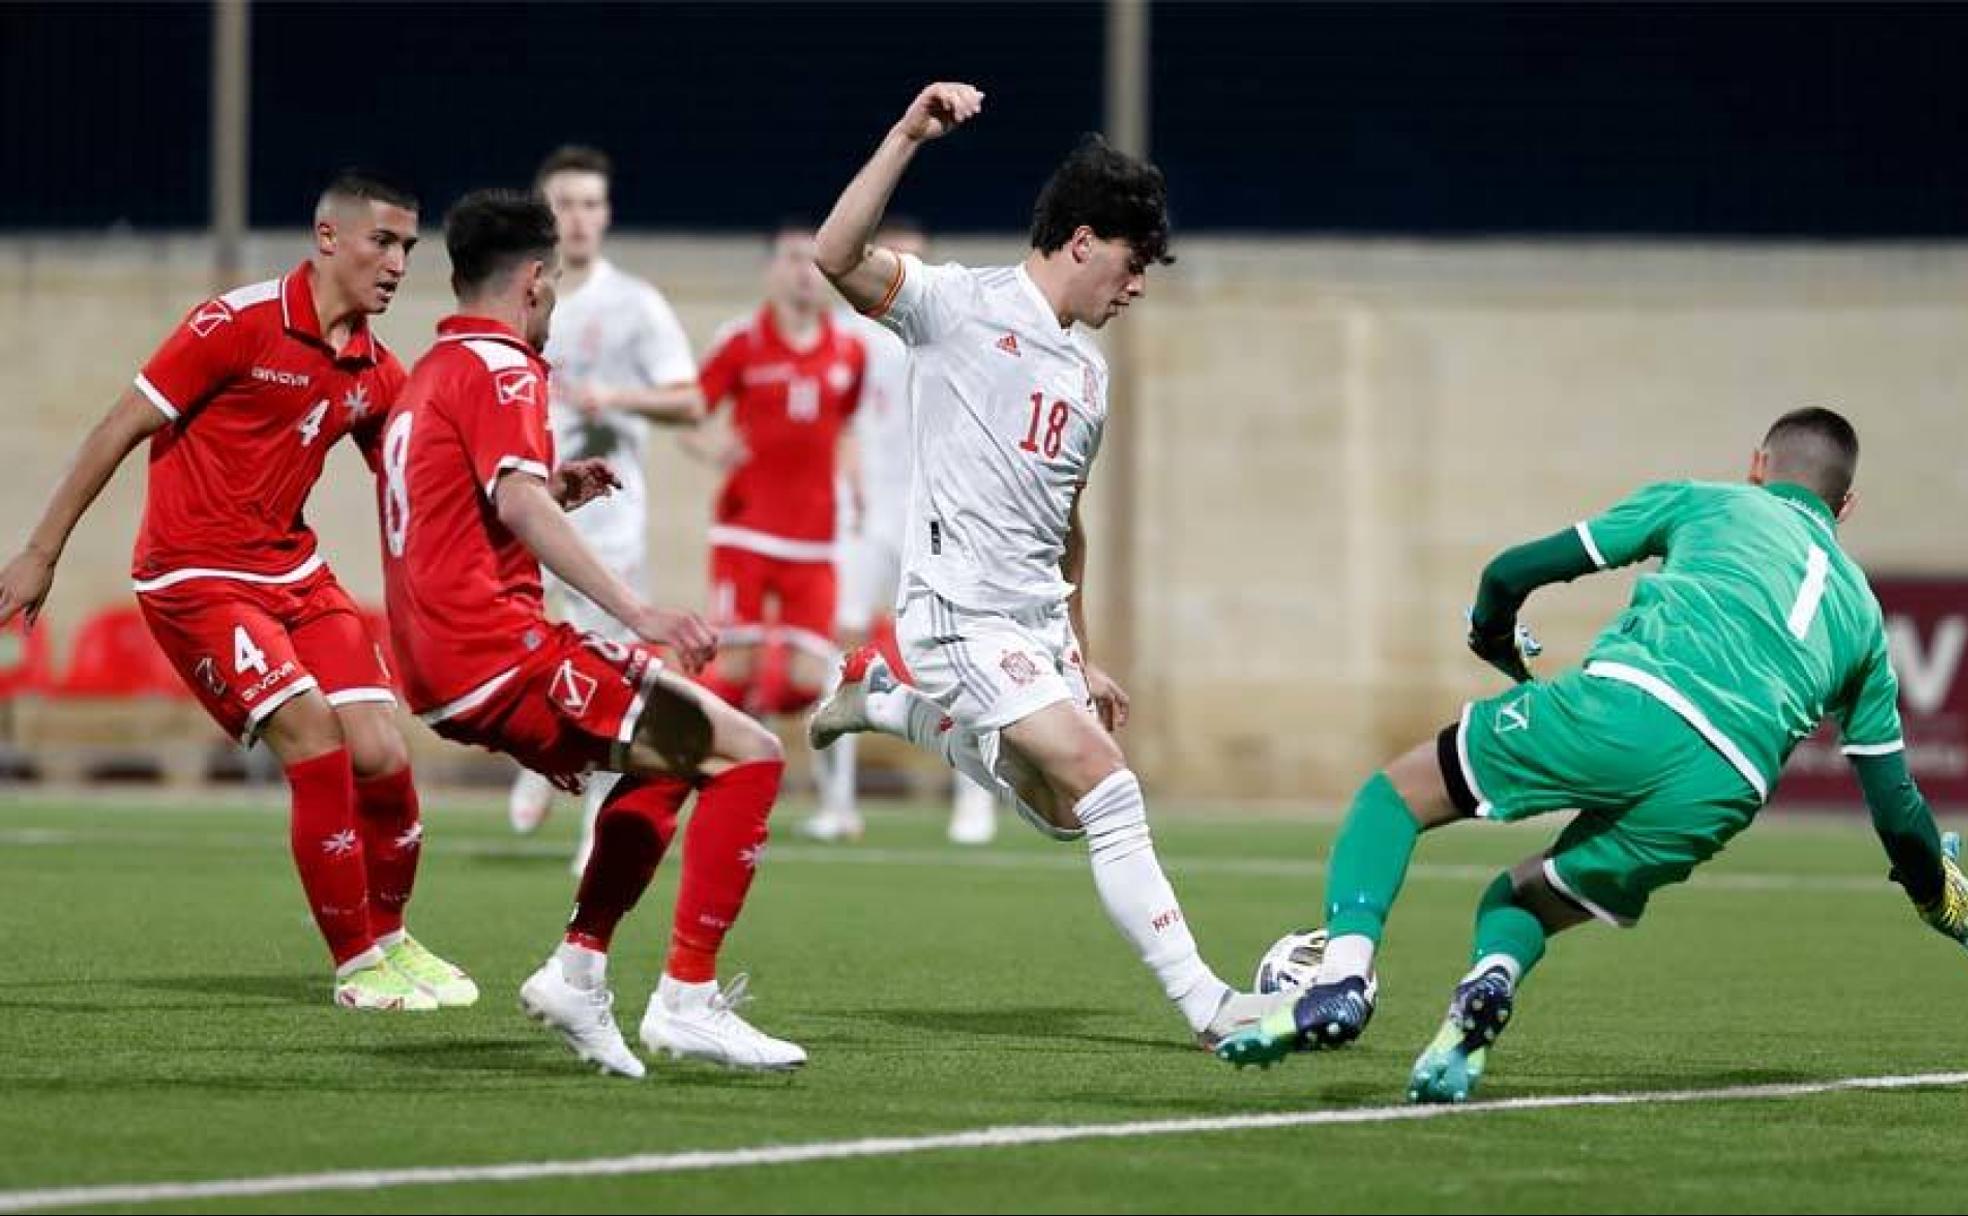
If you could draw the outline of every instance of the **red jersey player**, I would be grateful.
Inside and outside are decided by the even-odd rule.
[[[835,546],[837,466],[858,499],[856,461],[847,425],[861,396],[866,354],[859,338],[832,323],[827,285],[813,264],[814,238],[811,226],[786,225],[775,234],[766,273],[767,302],[752,318],[726,328],[699,374],[707,409],[714,413],[729,403],[733,445],[721,458],[729,470],[717,500],[710,536],[713,596],[722,649],[710,686],[760,714],[796,713],[817,700],[832,661],[836,590]],[[773,621],[795,655],[784,687],[765,687],[760,680],[755,652]]]
[[[784,767],[777,738],[703,688],[670,673],[651,650],[549,622],[543,612],[541,565],[647,641],[671,646],[688,672],[701,668],[715,652],[716,636],[695,615],[653,609],[589,549],[564,513],[608,491],[614,479],[599,458],[557,466],[547,420],[547,365],[543,358],[558,274],[555,216],[538,197],[510,191],[480,191],[462,198],[446,219],[446,237],[458,307],[392,407],[384,432],[379,483],[389,615],[405,693],[413,710],[445,737],[509,754],[529,768],[571,786],[592,768],[621,773],[600,810],[594,846],[562,944],[521,987],[522,1008],[557,1031],[580,1058],[618,1076],[641,1077],[644,1066],[622,1041],[606,980],[607,951],[616,925],[643,893],[675,832],[681,806],[695,791],[668,963],[640,1027],[648,1049],[748,1068],[784,1069],[804,1063],[804,1051],[750,1027],[715,982],[717,952],[744,904]]]
[[[400,364],[371,331],[367,318],[388,309],[417,239],[417,202],[407,191],[371,175],[349,172],[331,182],[316,206],[313,255],[286,276],[234,290],[198,305],[166,340],[79,450],[20,555],[0,573],[0,624],[24,611],[32,622],[49,592],[57,560],[71,532],[122,460],[146,437],[151,445],[146,508],[134,555],[133,582],[150,631],[183,679],[222,727],[244,742],[263,739],[285,769],[291,793],[291,847],[312,912],[336,963],[335,1002],[367,1009],[420,1009],[475,1003],[478,990],[463,972],[424,949],[402,929],[423,836],[407,750],[393,719],[394,693],[376,641],[318,551],[301,509],[335,441],[352,433],[371,459],[381,417],[405,378]]]

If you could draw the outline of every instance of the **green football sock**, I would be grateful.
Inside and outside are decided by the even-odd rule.
[[[1409,808],[1385,773],[1378,773],[1359,790],[1336,840],[1330,860],[1326,893],[1327,930],[1333,938],[1359,934],[1378,944],[1391,908],[1401,888],[1420,828]]]
[[[1518,968],[1512,982],[1520,983],[1545,953],[1548,934],[1543,925],[1533,913],[1516,902],[1510,873],[1498,875],[1484,892],[1477,911],[1471,955],[1472,964],[1499,954],[1514,961]]]

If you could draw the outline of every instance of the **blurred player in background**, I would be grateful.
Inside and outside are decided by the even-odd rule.
[[[845,305],[834,311],[836,323],[861,338],[868,357],[862,397],[853,422],[854,447],[861,476],[863,508],[845,534],[838,619],[839,643],[850,652],[870,642],[878,620],[884,624],[895,604],[901,574],[913,464],[912,451],[909,351],[895,333]],[[865,827],[857,806],[857,739],[847,734],[827,752],[820,811],[799,825],[803,836],[822,841],[857,840]],[[995,797],[990,790],[955,772],[949,838],[960,845],[989,843],[996,831]],[[875,238],[878,245],[920,259],[926,255],[927,240],[919,223],[903,216],[886,215]]]
[[[811,718],[809,742],[823,749],[845,734],[873,730],[906,739],[1014,800],[1021,815],[1054,840],[1085,840],[1100,903],[1203,1045],[1212,1045],[1258,1018],[1277,1002],[1232,989],[1205,964],[1153,846],[1142,790],[1112,732],[1126,721],[1129,700],[1117,683],[1084,658],[1083,578],[1088,544],[1078,505],[1107,421],[1108,366],[1087,331],[1110,322],[1144,293],[1148,267],[1170,261],[1165,182],[1159,170],[1090,136],[1057,168],[1038,197],[1027,255],[1016,265],[975,270],[955,264],[933,267],[872,243],[886,204],[919,149],[979,114],[984,96],[969,84],[939,83],[922,90],[839,198],[818,237],[818,263],[848,302],[896,331],[913,352],[915,463],[897,636],[915,686],[903,686],[869,647],[848,657],[839,687]]]
[[[479,992],[464,972],[425,949],[402,926],[421,852],[422,823],[406,745],[395,721],[395,694],[377,642],[319,552],[302,510],[334,443],[352,434],[373,467],[382,416],[405,380],[402,366],[373,333],[368,318],[386,311],[405,275],[417,235],[418,203],[408,191],[374,174],[348,171],[331,183],[317,201],[311,257],[285,276],[230,291],[193,308],[83,444],[23,550],[0,574],[0,624],[25,611],[31,623],[49,592],[57,560],[74,528],[123,460],[141,441],[150,440],[145,511],[131,570],[143,617],[164,653],[213,719],[243,743],[263,740],[282,766],[291,792],[290,845],[306,896],[335,964],[334,1001],[348,1008],[400,1010],[473,1004]]]
[[[801,1048],[760,1033],[734,1011],[743,985],[718,989],[717,954],[746,902],[784,770],[778,739],[704,689],[670,672],[643,641],[671,647],[685,671],[697,671],[715,652],[715,634],[693,614],[655,609],[586,546],[567,514],[612,489],[614,476],[601,457],[557,463],[547,420],[547,366],[541,357],[555,305],[557,220],[537,195],[479,190],[454,206],[445,223],[459,312],[440,323],[438,340],[412,371],[384,429],[379,490],[390,626],[411,708],[445,738],[502,752],[568,786],[596,768],[616,772],[563,941],[520,990],[525,1011],[557,1031],[579,1058],[617,1075],[641,1077],[644,1065],[626,1048],[614,1018],[606,969],[613,933],[647,887],[676,832],[682,806],[694,794],[668,958],[639,1028],[645,1048],[742,1068],[785,1069],[805,1062]],[[544,618],[542,564],[632,631],[624,643]]]
[[[725,420],[718,431],[692,436],[689,448],[725,469],[710,528],[713,615],[720,632],[720,655],[706,682],[723,698],[761,717],[802,712],[821,696],[838,654],[833,638],[837,601],[837,479],[857,514],[862,513],[855,447],[849,425],[862,395],[866,355],[861,340],[833,323],[830,292],[813,264],[813,226],[789,221],[772,235],[765,272],[766,302],[753,316],[726,325],[705,361],[700,379],[707,411]],[[776,633],[787,657],[783,672],[761,663],[762,645]]]
[[[1657,891],[1684,880],[1756,818],[1794,747],[1833,717],[1898,881],[1928,924],[1957,942],[1968,942],[1968,885],[1909,773],[1883,615],[1862,571],[1842,550],[1835,530],[1852,510],[1859,441],[1849,422],[1829,409],[1805,408],[1778,418],[1750,459],[1747,484],[1670,482],[1647,486],[1594,518],[1502,553],[1484,569],[1471,615],[1469,647],[1520,685],[1464,707],[1460,719],[1391,763],[1362,786],[1340,830],[1326,872],[1328,946],[1315,980],[1295,1002],[1218,1047],[1231,1063],[1268,1063],[1291,1051],[1340,1047],[1356,1039],[1371,1018],[1373,958],[1420,833],[1471,817],[1507,821],[1578,809],[1551,847],[1496,876],[1479,901],[1468,971],[1454,990],[1446,1019],[1410,1072],[1411,1102],[1464,1102],[1481,1081],[1489,1050],[1509,1024],[1518,988],[1543,956],[1550,936],[1592,920],[1632,927]],[[1595,641],[1584,665],[1535,682],[1517,611],[1536,589],[1658,557],[1660,569],[1638,579],[1629,608]]]
[[[601,458],[615,478],[618,488],[569,517],[592,550],[635,591],[648,593],[646,456],[652,426],[693,426],[702,416],[702,399],[689,343],[669,303],[655,286],[614,266],[601,254],[611,219],[612,162],[602,151],[569,145],[550,154],[536,172],[535,187],[553,209],[559,233],[563,272],[546,356],[553,369],[550,417],[558,453],[566,460]],[[581,630],[619,641],[633,640],[626,627],[549,573],[546,588],[561,618]],[[550,811],[554,788],[545,777],[524,769],[512,787],[509,806],[513,829],[526,834],[536,830]],[[587,781],[581,838],[572,869],[580,874],[592,846],[594,823],[614,776],[598,772]]]

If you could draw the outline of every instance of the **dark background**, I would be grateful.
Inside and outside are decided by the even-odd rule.
[[[1170,175],[1178,223],[1189,230],[1870,237],[1958,235],[1968,230],[1968,7],[1154,4],[1152,152]],[[252,12],[251,222],[264,227],[298,222],[327,171],[350,161],[394,167],[438,207],[473,185],[525,183],[540,155],[564,140],[596,142],[619,161],[618,223],[639,228],[750,229],[821,209],[918,86],[932,78],[971,79],[989,92],[985,119],[920,162],[898,205],[949,231],[1019,227],[1050,164],[1101,117],[1103,12],[1098,4],[820,4],[484,5],[259,3]],[[0,6],[1,228],[199,228],[207,219],[209,10],[202,5],[40,5]]]

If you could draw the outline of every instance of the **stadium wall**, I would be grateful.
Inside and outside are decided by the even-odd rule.
[[[1829,403],[1852,415],[1865,441],[1861,510],[1845,531],[1849,548],[1875,572],[1954,574],[1968,567],[1957,521],[1968,517],[1968,411],[1968,248],[1957,245],[1683,245],[1611,243],[1388,242],[1192,238],[1179,265],[1158,275],[1122,349],[1135,377],[1131,411],[1109,425],[1136,428],[1135,502],[1116,502],[1112,468],[1095,477],[1091,598],[1094,656],[1119,613],[1132,613],[1135,763],[1157,788],[1188,797],[1341,797],[1391,751],[1431,732],[1494,682],[1461,649],[1461,615],[1483,560],[1500,545],[1559,529],[1648,480],[1678,476],[1735,479],[1771,417],[1801,403]],[[0,239],[0,360],[8,390],[0,505],[9,545],[23,533],[79,438],[183,309],[212,287],[206,243],[190,237]],[[755,240],[622,236],[610,255],[666,290],[700,351],[717,325],[754,307],[763,248]],[[75,535],[49,610],[55,630],[127,592],[127,556],[141,506],[142,466],[133,459]],[[665,597],[702,605],[711,473],[659,440],[651,466],[653,562]],[[360,598],[380,598],[376,527],[369,477],[351,448],[335,454],[310,512],[333,563]],[[1574,656],[1623,598],[1627,575],[1545,594],[1528,614],[1554,656]],[[449,301],[441,246],[428,240],[382,334],[409,363]],[[1134,512],[1134,586],[1107,584],[1101,544],[1118,510]],[[302,256],[299,234],[263,233],[253,240],[248,263],[275,274]],[[951,242],[941,253],[975,263],[1017,255],[1017,240]]]

